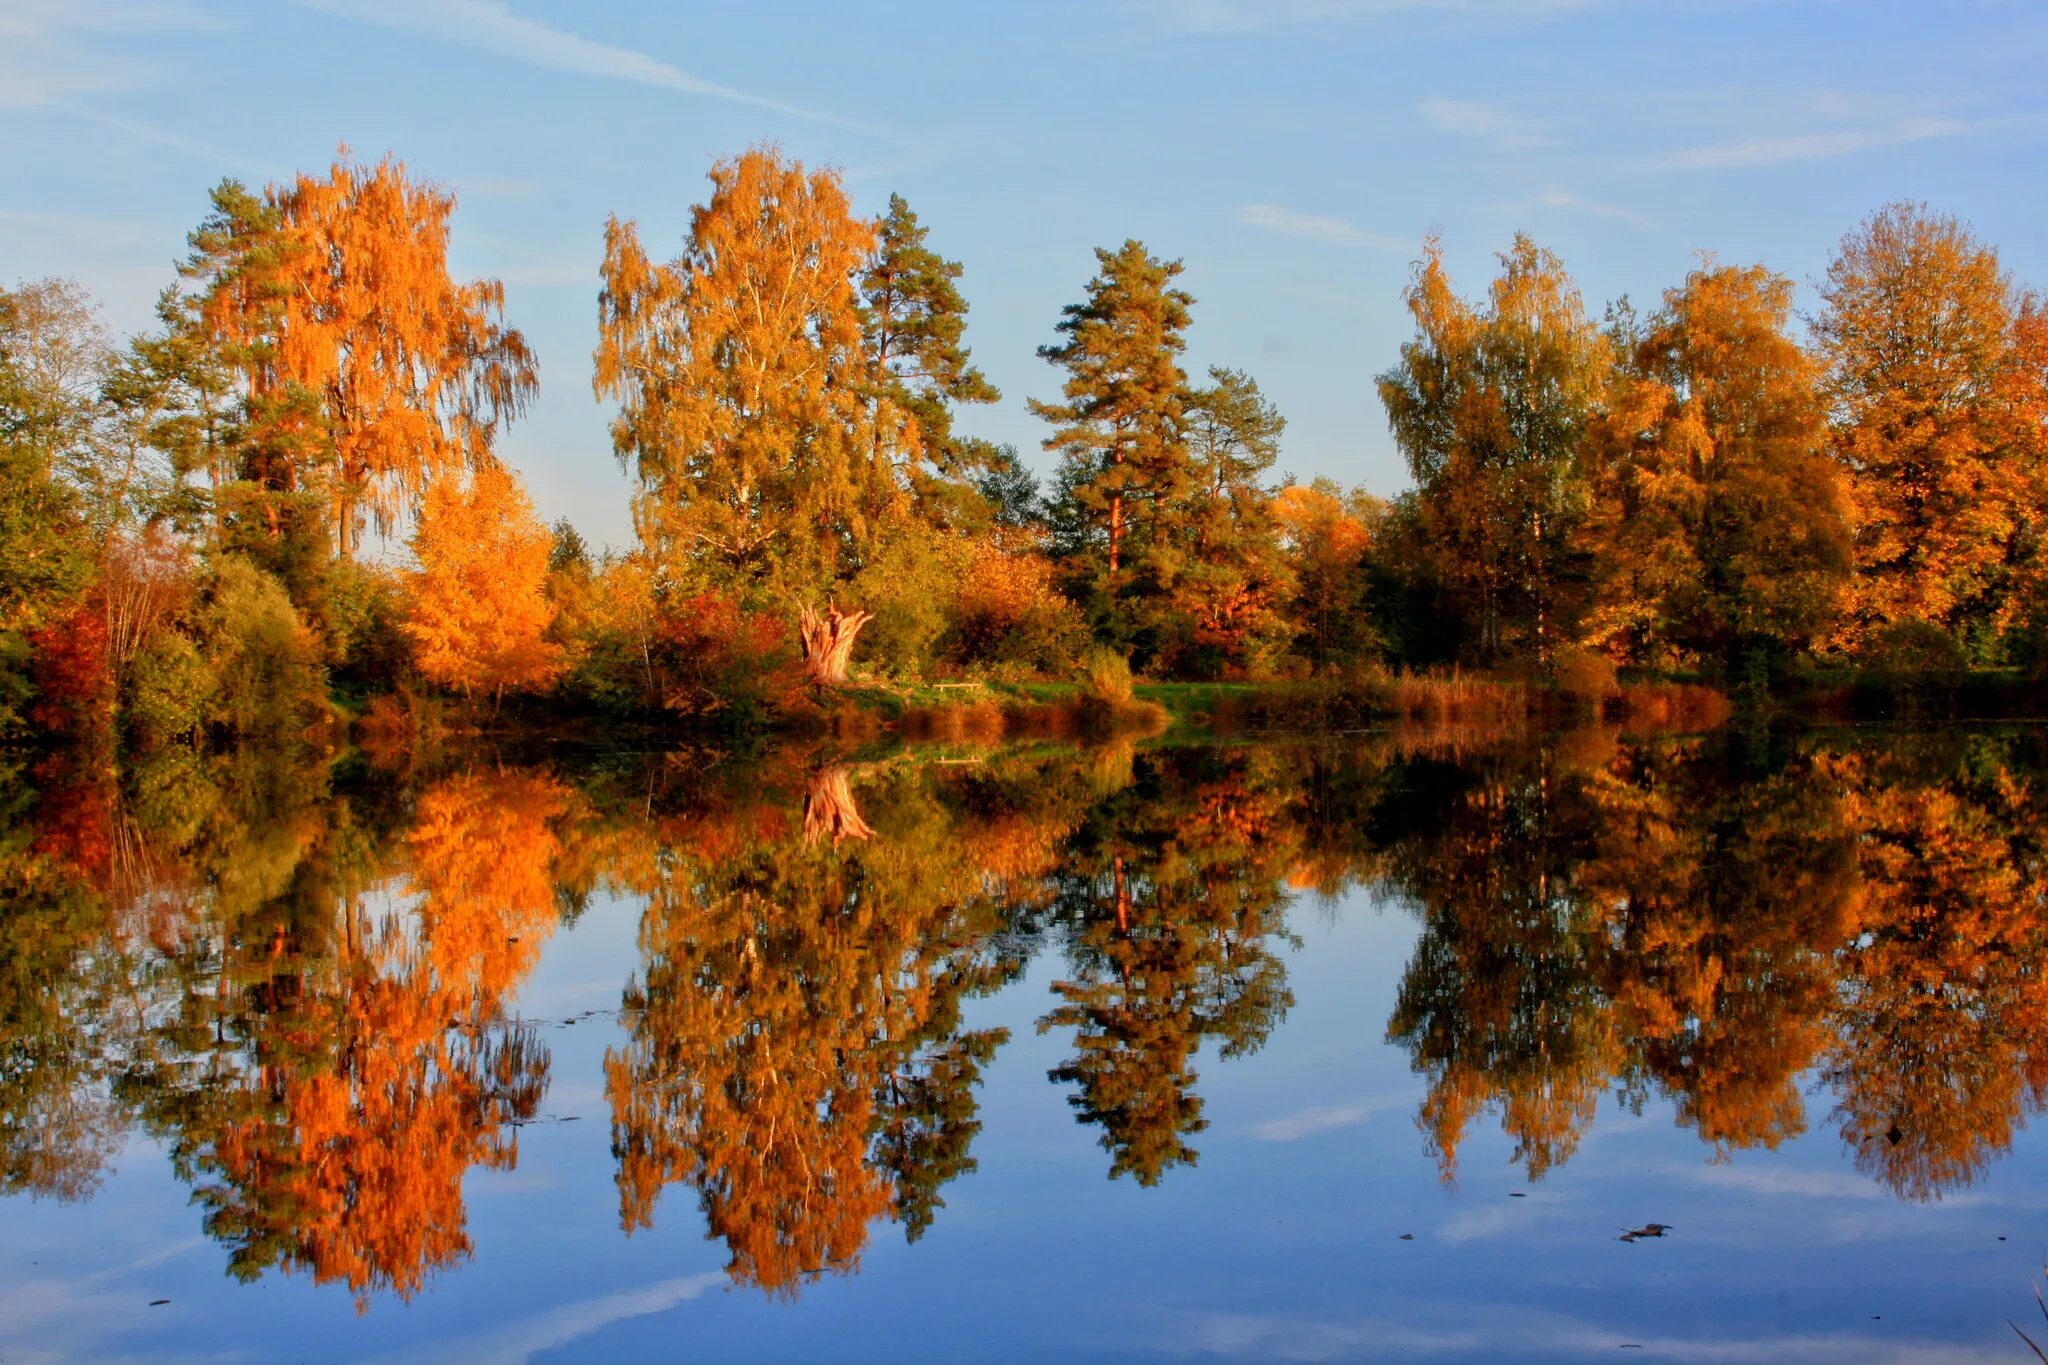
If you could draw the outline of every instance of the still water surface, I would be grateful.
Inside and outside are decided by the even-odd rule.
[[[114,781],[44,763],[0,841],[0,1359],[1070,1359],[2028,1359],[2008,1317],[2048,1343],[2031,1291],[2048,1249],[2048,1140],[2024,1130],[2048,1092],[2048,737],[2031,729],[1692,736],[1390,734],[1337,743],[766,756],[454,754],[427,765],[166,760]]]

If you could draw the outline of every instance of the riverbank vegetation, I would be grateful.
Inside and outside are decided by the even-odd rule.
[[[1556,255],[1518,235],[1476,297],[1454,286],[1437,241],[1424,242],[1405,300],[1415,331],[1376,384],[1414,485],[1396,498],[1278,475],[1285,421],[1246,371],[1182,365],[1195,308],[1175,261],[1134,240],[1096,251],[1095,272],[1048,331],[1043,482],[1015,451],[966,434],[966,415],[999,397],[967,345],[963,275],[900,196],[866,217],[839,178],[760,147],[713,166],[709,193],[666,256],[629,220],[604,225],[593,390],[615,406],[611,451],[634,481],[632,545],[595,551],[567,520],[547,526],[497,447],[542,380],[496,280],[456,280],[447,263],[455,196],[394,160],[352,161],[255,191],[230,180],[217,187],[146,333],[117,343],[75,282],[40,279],[0,292],[0,734],[90,736],[144,750],[254,738],[580,719],[607,724],[1073,731],[1159,724],[1186,692],[1147,699],[1143,683],[1214,685],[1208,716],[1262,723],[1573,712],[1707,714],[1709,691],[1745,704],[2011,709],[2048,665],[2048,310],[1965,225],[1921,204],[1883,206],[1845,236],[1807,323],[1794,318],[1793,282],[1759,265],[1702,260],[1646,313],[1621,300],[1594,315]]]

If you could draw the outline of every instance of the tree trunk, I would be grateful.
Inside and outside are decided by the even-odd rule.
[[[1110,507],[1110,532],[1108,558],[1108,576],[1113,582],[1118,574],[1121,546],[1124,531],[1123,498],[1120,493],[1112,495]]]
[[[835,845],[844,839],[865,840],[875,832],[862,820],[850,788],[849,770],[842,765],[812,772],[809,777],[803,811],[804,838],[807,844],[814,844],[829,834]]]
[[[802,609],[799,622],[804,670],[812,682],[825,687],[838,687],[845,682],[851,653],[860,630],[873,616],[866,612],[842,613],[834,604],[822,615],[808,605]]]

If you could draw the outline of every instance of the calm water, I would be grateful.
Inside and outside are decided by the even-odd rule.
[[[159,762],[124,783],[49,763],[8,783],[0,863],[0,1359],[1255,1358],[2024,1359],[2008,1317],[2048,1343],[2032,1292],[2048,1248],[2048,1135],[2025,1131],[2048,1093],[2048,737],[2031,730],[1682,737],[1385,735],[1341,743],[855,755],[452,756],[427,765]]]

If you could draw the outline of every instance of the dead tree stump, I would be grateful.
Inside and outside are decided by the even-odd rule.
[[[809,776],[803,811],[803,827],[806,844],[812,844],[829,835],[835,845],[844,839],[865,840],[875,832],[862,819],[850,788],[849,771],[844,765],[814,771]]]
[[[862,611],[842,613],[834,603],[822,614],[809,606],[802,607],[799,621],[804,671],[812,682],[822,687],[837,687],[844,684],[856,638],[862,627],[872,619],[872,614]]]

